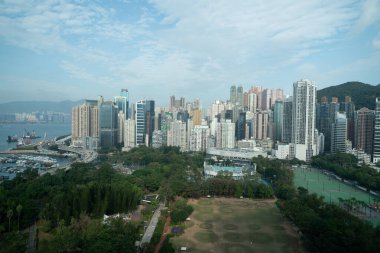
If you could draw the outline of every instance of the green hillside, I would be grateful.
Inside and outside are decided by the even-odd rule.
[[[317,91],[318,102],[322,96],[327,96],[330,102],[332,97],[338,97],[340,102],[344,102],[346,96],[351,96],[352,100],[355,104],[357,109],[364,107],[371,109],[375,109],[375,100],[377,96],[380,97],[380,84],[376,86],[371,85],[359,82],[349,82],[335,86],[328,87]]]

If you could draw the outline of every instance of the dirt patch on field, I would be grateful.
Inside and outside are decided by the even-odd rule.
[[[302,246],[296,230],[281,214],[279,210],[275,205],[275,200],[258,200],[227,198],[205,198],[197,200],[193,199],[188,202],[194,207],[194,211],[190,217],[192,221],[185,221],[192,224],[186,228],[185,233],[180,236],[171,238],[174,247],[177,252],[180,252],[180,247],[187,247],[187,252],[237,252],[241,253],[248,252],[297,252],[301,253],[306,252]]]

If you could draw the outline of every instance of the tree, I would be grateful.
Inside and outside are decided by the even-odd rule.
[[[13,215],[13,210],[11,209],[10,208],[7,212],[8,223],[9,231],[10,233],[11,225],[10,226],[11,223],[11,219]]]
[[[18,216],[18,232],[20,228],[20,216],[22,209],[22,205],[19,204],[16,208],[16,209]]]

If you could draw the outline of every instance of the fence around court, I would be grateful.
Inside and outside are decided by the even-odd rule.
[[[294,169],[294,182],[297,187],[303,187],[311,193],[316,193],[320,195],[324,196],[326,202],[339,204],[339,198],[344,199],[348,199],[353,198],[371,205],[377,203],[378,198],[368,193],[353,186],[347,184],[333,177],[333,176],[324,174],[322,171],[314,168],[306,167],[298,167]]]

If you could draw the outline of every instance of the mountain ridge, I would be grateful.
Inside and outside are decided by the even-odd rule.
[[[331,97],[338,97],[338,101],[341,103],[345,101],[345,96],[350,96],[352,101],[355,105],[357,110],[358,109],[365,107],[374,111],[375,107],[375,103],[376,97],[380,96],[380,84],[376,85],[373,85],[357,81],[353,81],[333,86],[327,87],[317,91],[317,98],[319,102],[322,96],[326,96],[328,99],[328,101],[331,101]]]

